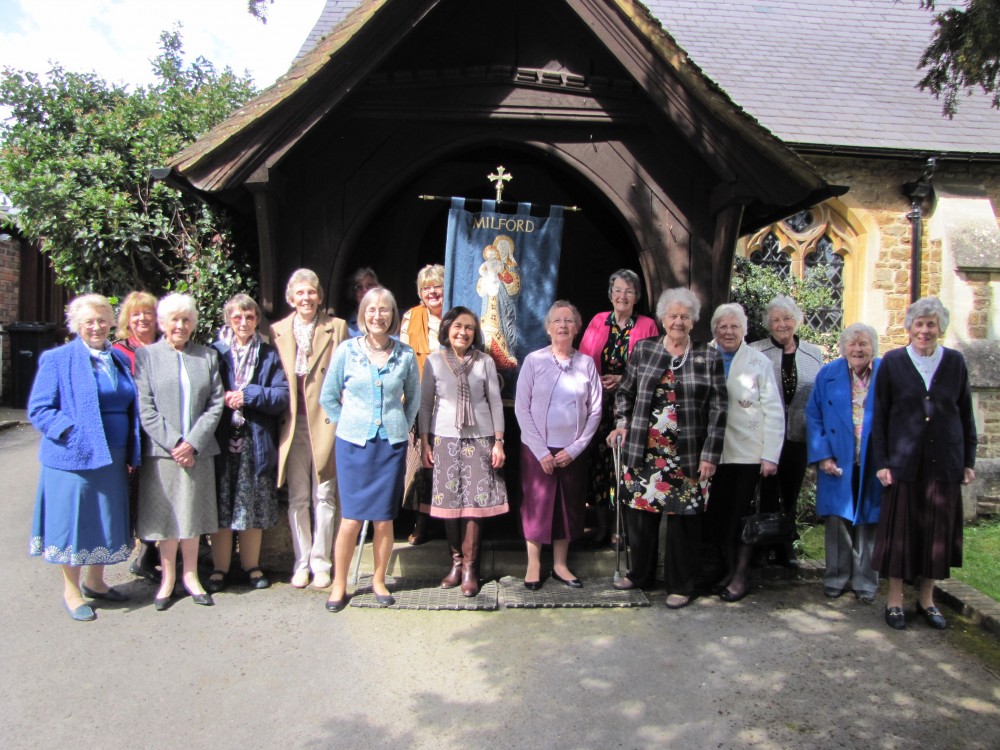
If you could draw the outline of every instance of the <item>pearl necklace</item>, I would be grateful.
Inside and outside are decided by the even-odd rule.
[[[675,371],[681,368],[687,360],[691,347],[691,341],[689,337],[685,350],[678,363],[678,357],[671,355],[672,359],[671,360],[670,370]],[[670,353],[668,349],[668,354]]]

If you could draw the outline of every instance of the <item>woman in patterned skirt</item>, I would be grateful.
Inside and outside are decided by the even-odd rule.
[[[42,354],[28,403],[28,417],[42,435],[39,458],[42,465],[29,552],[62,567],[65,607],[75,621],[90,621],[97,617],[84,598],[124,602],[125,595],[103,582],[103,565],[127,561],[131,550],[127,469],[140,463],[139,425],[135,386],[127,357],[112,349],[107,339],[114,316],[107,298],[97,295],[85,295],[72,300],[67,311],[67,327],[78,334],[76,340]],[[80,566],[88,566],[84,584],[80,583]]]
[[[276,436],[277,418],[289,407],[289,387],[279,357],[274,349],[262,341],[257,331],[260,312],[256,302],[246,294],[237,294],[224,307],[224,324],[218,340],[212,345],[220,354],[220,373],[225,391],[225,408],[216,433],[221,452],[216,460],[217,498],[220,530],[212,535],[213,570],[206,584],[207,591],[214,593],[225,589],[232,556],[233,531],[238,531],[240,563],[252,589],[267,589],[270,584],[259,565],[263,529],[276,525],[278,508],[275,475],[277,460]]]
[[[498,471],[504,464],[504,420],[499,381],[494,360],[479,350],[483,342],[479,319],[466,307],[455,307],[446,313],[441,323],[439,339],[442,349],[427,357],[421,382],[421,407],[418,419],[424,468],[432,469],[431,501],[421,509],[432,517],[444,519],[453,565],[441,582],[442,589],[460,585],[464,596],[475,596],[479,590],[478,566],[482,519],[502,514],[508,511],[506,486]]]
[[[667,514],[665,573],[667,593],[666,606],[675,609],[689,605],[700,577],[701,518],[708,501],[709,482],[721,458],[726,423],[727,391],[722,358],[715,349],[692,341],[690,333],[700,313],[700,301],[694,293],[684,287],[663,291],[657,303],[657,315],[667,333],[663,338],[643,340],[636,346],[619,387],[615,405],[617,427],[608,436],[608,444],[624,439],[623,461],[626,465],[624,501],[630,506],[627,518],[632,566],[626,577],[633,587],[651,586],[655,581],[660,514]]]

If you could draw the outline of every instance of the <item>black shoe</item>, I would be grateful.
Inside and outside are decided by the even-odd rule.
[[[872,604],[875,598],[875,594],[866,592],[855,592],[855,595],[858,602],[864,604]]]
[[[543,585],[543,581],[541,580],[532,581],[524,580],[524,586],[527,590],[532,591],[537,591],[541,589]]]
[[[204,606],[214,606],[214,601],[210,593],[205,593],[203,594],[191,594],[192,601],[196,604]]]
[[[223,591],[228,586],[228,571],[214,569],[205,582],[205,588],[207,592],[211,594]]]
[[[886,607],[884,616],[886,624],[892,628],[898,630],[906,629],[906,621],[905,614],[902,608],[898,607]]]
[[[918,601],[916,609],[918,615],[922,615],[929,626],[935,629],[942,630],[947,629],[947,622],[938,607],[932,606],[924,609]]]
[[[747,596],[749,592],[749,586],[748,584],[741,592],[734,594],[727,588],[723,589],[723,591],[719,593],[719,598],[723,601],[729,603],[734,603],[738,602]]]
[[[172,598],[168,596],[163,598],[154,598],[153,602],[155,610],[158,612],[166,611],[172,604]]]
[[[258,566],[244,571],[248,578],[249,587],[259,590],[270,588],[270,581],[263,573],[262,569]],[[262,573],[258,576],[253,578],[252,573]]]
[[[376,601],[380,607],[389,607],[395,604],[395,598],[390,594],[386,594],[384,595],[376,593],[374,595]]]
[[[87,597],[93,599],[105,600],[113,602],[125,602],[128,598],[126,595],[110,586],[105,592],[99,592],[91,589],[84,584],[81,584],[81,592]]]
[[[845,590],[834,587],[824,587],[824,594],[827,598],[832,599],[837,599],[845,593]]]
[[[583,586],[582,582],[578,578],[566,579],[561,578],[553,569],[551,575],[553,579],[562,583],[568,587],[573,588],[582,588]]]
[[[159,584],[161,578],[161,572],[153,568],[145,567],[141,562],[140,558],[137,558],[129,564],[129,572],[134,575]]]
[[[348,603],[347,596],[337,600],[327,600],[325,606],[326,610],[332,613],[336,613],[345,609]]]

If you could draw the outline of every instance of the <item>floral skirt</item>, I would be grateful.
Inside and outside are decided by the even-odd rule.
[[[278,505],[275,473],[271,471],[257,475],[250,441],[246,440],[244,450],[239,453],[223,453],[219,458],[217,467],[218,487],[217,495],[219,527],[236,530],[265,529],[274,526],[278,519]]]
[[[481,518],[499,515],[508,512],[508,498],[504,478],[491,466],[493,437],[462,438],[433,437],[434,466],[432,470],[432,481],[430,502],[421,504],[421,510],[437,518]]]

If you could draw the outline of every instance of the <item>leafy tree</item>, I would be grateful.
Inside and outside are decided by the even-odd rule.
[[[748,318],[747,340],[753,342],[767,337],[769,333],[762,320],[763,313],[769,301],[778,294],[787,295],[794,299],[804,313],[807,321],[813,311],[833,305],[833,299],[829,288],[822,283],[822,269],[813,269],[802,279],[782,277],[772,269],[752,263],[749,259],[737,256],[735,260],[729,300],[742,304]],[[815,343],[824,348],[828,355],[838,356],[836,345],[840,331],[820,332],[803,323],[797,331],[800,338]]]
[[[942,112],[950,119],[957,113],[960,91],[970,96],[977,87],[992,95],[992,106],[1000,109],[1000,86],[998,80],[1000,69],[1000,0],[967,0],[964,9],[952,8],[935,13],[934,22],[937,28],[918,65],[928,70],[918,85],[939,99],[943,98]],[[935,0],[920,0],[921,7],[935,12]]]
[[[249,13],[263,23],[267,24],[267,15],[269,8],[274,2],[274,0],[247,0],[247,8]]]
[[[34,73],[5,69],[0,76],[0,103],[12,109],[12,117],[0,126],[0,188],[15,206],[12,221],[26,238],[37,241],[51,260],[58,282],[75,294],[91,290],[117,298],[132,289],[144,289],[158,295],[166,291],[190,291],[203,311],[201,333],[211,328],[220,300],[237,291],[253,291],[256,277],[246,259],[234,248],[225,214],[195,198],[152,179],[150,169],[167,163],[171,156],[221,120],[255,93],[250,79],[235,75],[229,67],[220,72],[202,57],[185,66],[179,30],[161,33],[159,55],[152,61],[156,83],[131,91],[121,84],[109,84],[93,73],[73,73],[55,65],[44,78]]]

